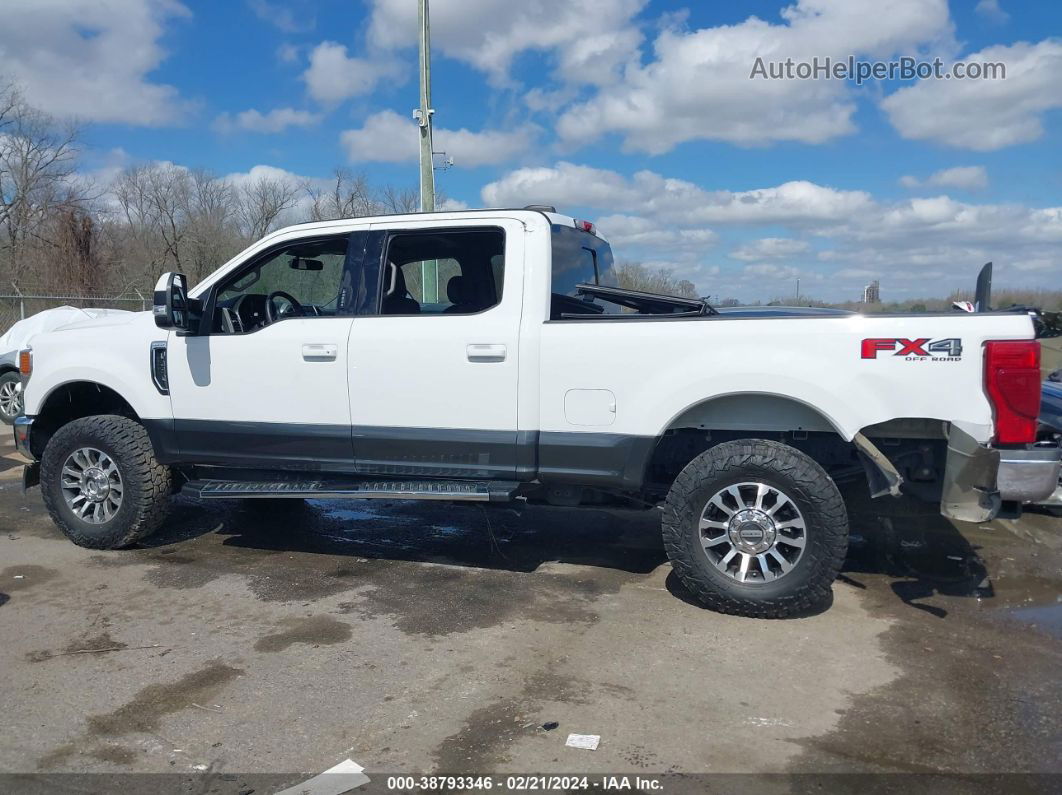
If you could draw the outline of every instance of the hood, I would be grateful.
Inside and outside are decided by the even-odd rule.
[[[70,306],[62,306],[39,312],[23,320],[16,322],[0,339],[0,355],[17,351],[25,346],[35,335],[56,330],[74,324],[89,322],[105,318],[109,319],[113,322],[116,318],[131,318],[135,313],[124,310],[91,308],[77,308]]]
[[[102,314],[96,317],[88,317],[64,324],[52,330],[62,332],[93,328],[124,326],[130,325],[145,316],[151,316],[151,311],[131,312],[117,310],[112,313]]]

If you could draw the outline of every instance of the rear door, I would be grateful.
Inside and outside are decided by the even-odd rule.
[[[517,436],[518,365],[524,247],[523,224],[512,219],[500,219],[468,226],[445,220],[373,224],[371,233],[379,238],[376,292],[370,313],[356,317],[351,328],[349,348],[349,394],[357,467],[360,472],[385,475],[510,479],[533,470],[533,443]]]

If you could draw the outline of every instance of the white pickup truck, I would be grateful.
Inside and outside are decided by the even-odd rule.
[[[665,548],[681,580],[705,605],[727,612],[772,618],[802,611],[826,596],[845,556],[849,524],[836,481],[863,476],[874,495],[909,493],[939,502],[945,516],[977,522],[1051,493],[1059,477],[1059,447],[1034,444],[1039,404],[1039,349],[1029,317],[1019,314],[877,315],[781,308],[715,310],[705,302],[629,291],[612,286],[613,252],[591,224],[539,207],[351,219],[285,228],[254,244],[187,293],[183,275],[167,273],[157,286],[153,313],[89,320],[37,336],[20,356],[26,414],[15,425],[16,444],[30,458],[23,484],[38,484],[54,522],[74,543],[93,548],[123,548],[159,527],[172,492],[192,493],[200,498],[367,498],[498,501],[537,500],[568,506],[616,502],[661,508]]]

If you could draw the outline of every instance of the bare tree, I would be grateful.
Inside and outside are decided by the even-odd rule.
[[[373,192],[364,174],[355,174],[346,168],[338,168],[334,171],[332,180],[327,190],[312,184],[305,186],[310,198],[309,220],[313,221],[330,220],[369,216],[377,213],[377,203],[373,197]]]
[[[404,214],[419,212],[419,196],[417,190],[412,188],[400,188],[390,185],[385,185],[380,192],[380,201],[384,213]],[[442,197],[440,197],[440,205]]]
[[[193,185],[189,170],[167,163],[127,168],[117,179],[114,186],[115,197],[130,228],[131,235],[143,249],[150,252],[150,264],[156,267],[170,262],[178,270],[182,269],[185,239],[188,232],[189,208]]]
[[[249,241],[257,240],[270,232],[283,213],[295,206],[301,190],[300,186],[288,180],[264,176],[236,187],[237,215],[242,234]]]
[[[623,288],[666,295],[694,298],[698,297],[695,285],[687,280],[679,279],[668,269],[661,267],[650,269],[640,263],[619,263],[614,267],[613,272],[619,286]]]
[[[193,284],[205,277],[233,255],[239,251],[243,242],[235,228],[237,212],[237,197],[232,185],[205,170],[191,171],[190,203],[188,208],[187,261],[187,275]]]
[[[321,220],[417,211],[416,190],[372,183],[365,176],[340,167],[328,183],[310,182],[304,185],[288,178],[267,175],[243,180],[224,180],[205,170],[190,170],[170,163],[145,163],[126,168],[108,185],[95,185],[83,174],[78,174],[78,128],[34,109],[13,86],[0,79],[0,281],[5,282],[33,274],[33,286],[87,292],[122,292],[132,285],[147,291],[162,270],[180,269],[196,283],[249,243],[264,236],[286,220]]]
[[[56,246],[56,240],[48,235],[47,225],[54,213],[76,206],[81,198],[74,177],[78,152],[79,127],[72,123],[62,124],[52,117],[31,107],[14,87],[0,89],[0,218],[0,257],[6,265],[9,278],[20,279],[32,263],[26,256],[28,246],[39,244],[44,248]]]

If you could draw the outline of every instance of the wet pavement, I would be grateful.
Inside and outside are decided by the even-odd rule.
[[[274,773],[272,784],[288,786],[350,757],[374,773],[608,772],[634,774],[950,773],[1062,773],[1062,519],[1042,514],[958,529],[922,504],[851,497],[853,549],[829,605],[796,620],[764,621],[713,614],[694,605],[665,562],[657,513],[393,502],[201,503],[181,498],[162,533],[133,550],[94,553],[67,543],[49,521],[36,490],[23,499],[16,461],[0,457],[0,772],[35,774],[132,772],[182,774],[213,783],[187,791],[246,791],[249,774]],[[602,735],[596,752],[564,747],[571,732]],[[766,782],[780,791],[805,788],[806,778],[786,777]]]

